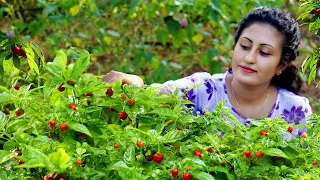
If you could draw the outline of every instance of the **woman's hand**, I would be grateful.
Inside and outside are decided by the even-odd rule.
[[[127,74],[122,72],[114,71],[113,70],[103,76],[101,80],[108,83],[113,83],[117,81],[122,80],[122,83],[125,84],[130,84],[128,85],[134,84],[140,87],[142,87],[144,84],[143,80],[139,76],[131,74]]]

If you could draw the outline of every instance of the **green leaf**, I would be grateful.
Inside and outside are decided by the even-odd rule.
[[[131,0],[130,8],[129,12],[129,16],[130,16],[134,13],[136,8],[141,2],[141,0]]]
[[[126,164],[122,161],[119,161],[109,166],[108,169],[113,170],[118,170],[119,168],[123,168],[127,169],[130,168],[126,165],[128,164]]]
[[[186,137],[187,135],[187,133],[182,132],[184,131],[176,130],[172,130],[174,131],[170,131],[163,136],[162,141],[164,143],[170,143],[178,141]]]
[[[16,97],[15,97],[10,94],[6,92],[2,92],[1,94],[0,92],[0,103],[8,103],[16,101]]]
[[[215,179],[211,174],[203,172],[195,172],[193,173],[192,173],[196,179],[200,179],[211,180],[215,180]]]
[[[36,53],[37,55],[40,59],[43,65],[44,63],[45,65],[45,59],[42,53],[41,52],[39,47],[32,43],[30,43],[31,47]]]
[[[255,177],[259,177],[259,175],[266,172],[270,167],[266,166],[255,166],[251,167],[247,172],[246,175],[248,176]]]
[[[15,157],[12,152],[11,154],[10,151],[2,150],[0,150],[0,165],[5,162],[8,161],[14,157]]]
[[[33,48],[32,50],[31,46],[26,46],[25,49],[27,56],[27,58],[28,64],[31,70],[35,70],[35,71],[38,75],[40,74],[38,66],[36,62],[35,63],[35,58]]]
[[[210,73],[215,74],[223,72],[222,71],[222,66],[219,62],[215,61],[211,61],[209,64],[210,68]]]
[[[82,148],[77,148],[76,151],[79,156],[82,156],[86,151],[86,149]]]
[[[289,159],[285,153],[279,149],[273,148],[266,148],[261,151],[264,152],[265,155],[274,156],[278,156]]]
[[[5,126],[9,120],[8,118],[7,120],[5,113],[4,114],[1,110],[0,112],[0,129],[4,129]]]
[[[53,64],[57,66],[61,69],[61,71],[65,69],[66,67],[67,61],[67,57],[66,53],[63,50],[59,50],[58,52],[57,50],[57,54],[53,61]]]
[[[165,116],[170,117],[175,117],[177,116],[171,109],[165,108],[159,108],[155,109],[148,113],[151,113],[159,115],[161,117]],[[172,118],[174,119],[176,118]]]
[[[130,145],[127,149],[123,156],[123,160],[127,163],[128,163],[132,164],[135,160],[135,147],[132,145]]]
[[[167,26],[169,33],[173,35],[173,36],[177,36],[180,28],[180,25],[178,21],[174,20],[172,16],[168,16],[170,17],[166,17],[165,22]]]
[[[75,80],[77,80],[80,76],[85,71],[89,65],[90,61],[90,56],[88,52],[86,51],[81,53],[79,58],[76,61],[72,70],[70,77],[70,79]]]
[[[84,133],[89,136],[92,137],[91,133],[89,131],[86,127],[86,126],[83,125],[78,123],[73,122],[69,122],[68,124],[70,128],[74,130],[75,131]]]
[[[14,55],[13,54],[13,60],[12,58],[13,62],[13,63],[16,68],[20,68],[20,58],[18,56]]]
[[[11,53],[9,54],[5,57],[5,60],[9,60],[10,59],[14,56],[17,56],[15,55],[14,55]]]
[[[50,154],[49,153],[49,157],[54,166],[58,168],[62,171],[65,171],[70,165],[69,166],[70,157],[63,148],[59,148],[58,150],[57,148],[57,151]]]

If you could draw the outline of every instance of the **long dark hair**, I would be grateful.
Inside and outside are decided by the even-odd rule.
[[[256,7],[245,17],[241,21],[237,30],[235,34],[235,45],[238,41],[240,36],[244,29],[245,29],[256,23],[261,23],[270,25],[276,29],[283,34],[284,38],[283,49],[281,58],[280,63],[284,64],[288,64],[285,70],[279,75],[274,75],[271,81],[271,84],[288,90],[294,93],[298,94],[301,88],[302,84],[302,80],[298,73],[298,69],[293,61],[299,56],[298,48],[301,39],[299,27],[297,22],[291,17],[289,13],[284,12],[278,8]]]

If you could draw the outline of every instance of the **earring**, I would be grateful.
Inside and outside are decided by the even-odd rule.
[[[282,71],[281,70],[276,73],[277,76],[281,75]]]

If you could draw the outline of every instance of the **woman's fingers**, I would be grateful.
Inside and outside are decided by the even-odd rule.
[[[101,80],[108,83],[112,83],[120,80],[123,80],[124,76],[124,73],[115,71],[112,71],[103,76]]]

